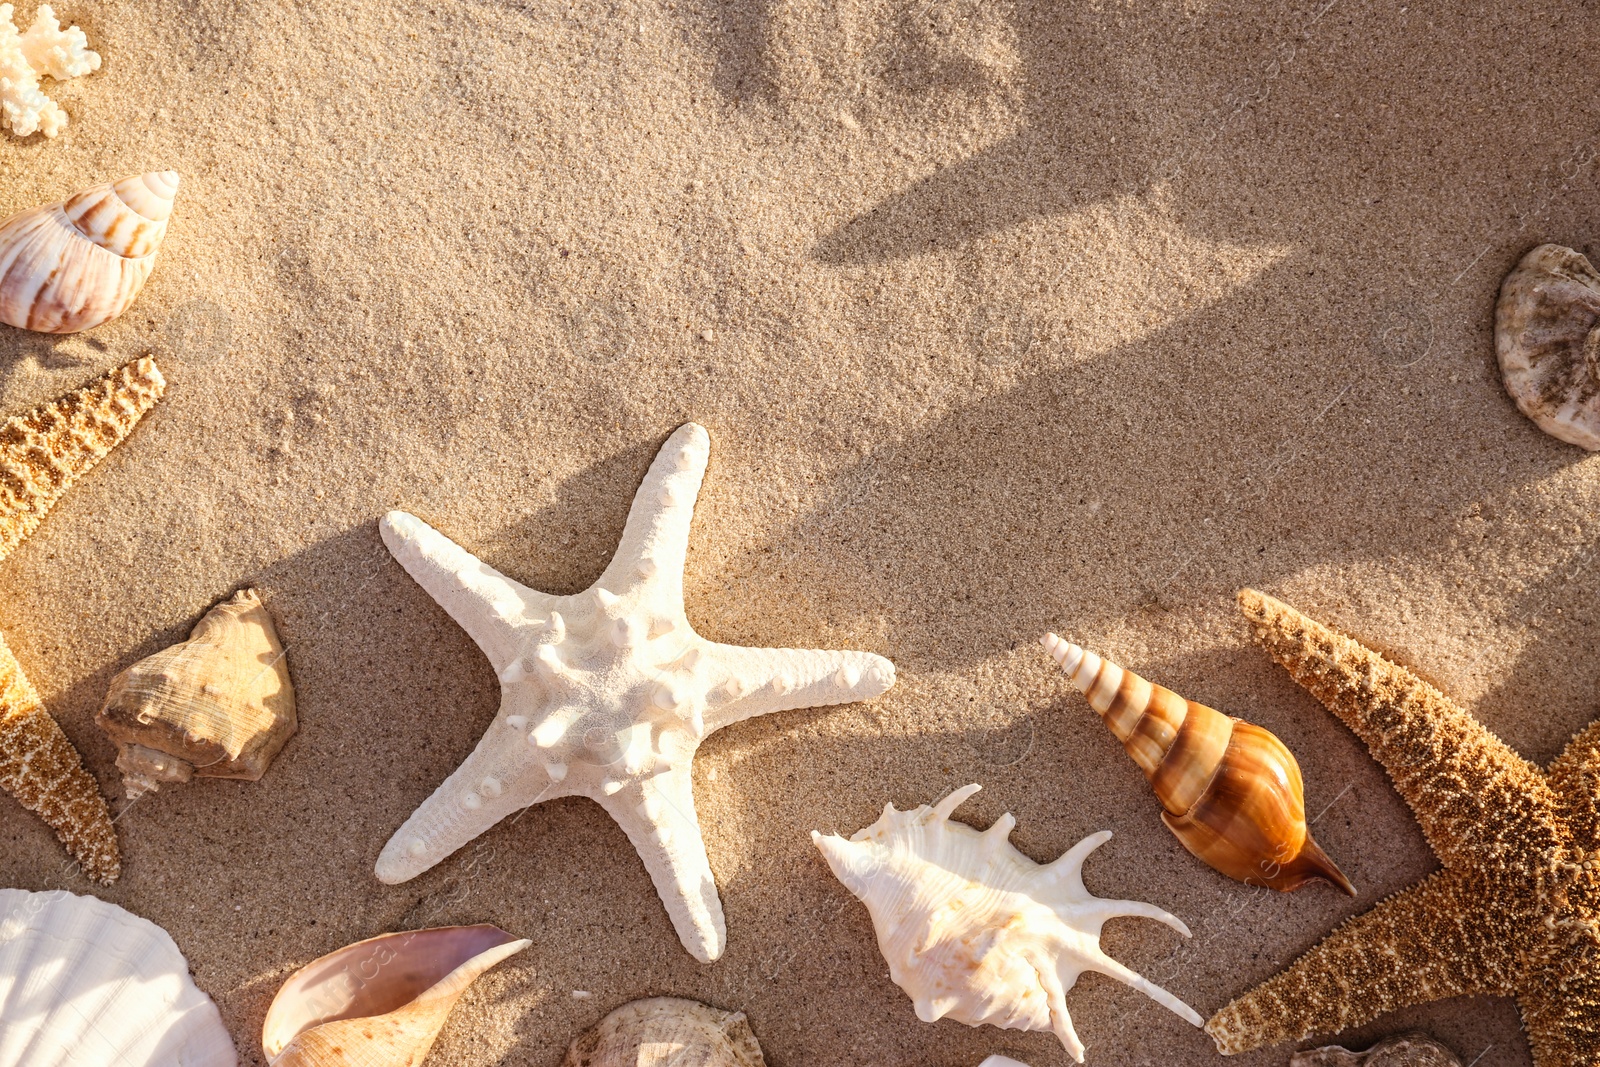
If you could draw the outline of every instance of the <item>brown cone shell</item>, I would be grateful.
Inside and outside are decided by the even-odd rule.
[[[1162,819],[1187,850],[1218,871],[1241,882],[1289,892],[1316,878],[1325,880],[1354,896],[1353,886],[1314,841],[1306,824],[1301,773],[1293,755],[1272,732],[1182,697],[1052,634],[1044,639],[1047,648],[1145,774],[1164,809]]]

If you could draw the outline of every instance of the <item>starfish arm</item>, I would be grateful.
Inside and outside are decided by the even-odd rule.
[[[504,709],[466,760],[421,804],[385,844],[374,869],[378,879],[387,884],[404,883],[432,868],[506,817],[544,800],[570,795],[572,791],[552,779],[522,731],[506,723]]]
[[[1525,939],[1509,910],[1490,908],[1483,876],[1443,870],[1342,924],[1282,972],[1225,1006],[1205,1024],[1219,1051],[1228,1055],[1319,1034],[1333,1034],[1365,1023],[1386,1012],[1456,996],[1505,994],[1514,988]]]
[[[112,819],[97,783],[83,765],[76,749],[47,711],[4,640],[0,638],[0,786],[43,819],[82,866],[87,876],[108,885],[120,875],[120,854]]]
[[[644,864],[683,946],[698,960],[706,964],[722,956],[726,942],[725,921],[696,814],[688,764],[628,785],[613,795],[599,797],[601,803],[627,835]]]
[[[721,678],[709,691],[706,718],[707,733],[749,718],[782,711],[862,701],[881,695],[895,683],[895,668],[889,660],[868,652],[750,648],[712,643],[706,652],[713,665],[713,675]]]
[[[1519,991],[1518,1002],[1536,1067],[1590,1067],[1600,1055],[1600,929],[1569,929],[1571,936],[1562,949],[1533,976],[1532,987]]]
[[[1257,641],[1300,684],[1341,719],[1366,744],[1374,758],[1386,768],[1398,792],[1414,812],[1432,849],[1448,867],[1466,864],[1505,866],[1534,851],[1559,849],[1562,840],[1555,797],[1541,772],[1431,685],[1350,638],[1321,625],[1276,599],[1247,588],[1239,593],[1240,608],[1253,625]]]
[[[1572,737],[1563,751],[1549,766],[1547,776],[1552,788],[1564,800],[1568,818],[1574,822],[1575,836],[1582,840],[1600,841],[1600,719]]]
[[[693,512],[709,458],[710,440],[705,428],[689,422],[676,430],[661,448],[636,493],[621,540],[598,585],[613,593],[641,584],[649,588],[651,599],[664,598],[681,609],[683,598],[683,579]]]
[[[498,676],[524,651],[514,624],[533,612],[537,621],[547,621],[556,598],[524,586],[493,569],[423,521],[405,512],[392,510],[380,522],[381,535],[390,552],[426,592],[466,631],[490,660]]]

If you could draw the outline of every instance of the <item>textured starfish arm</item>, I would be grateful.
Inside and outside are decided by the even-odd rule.
[[[481,561],[417,517],[401,511],[391,511],[380,522],[380,534],[391,553],[424,590],[429,593],[468,634],[489,659],[499,675],[523,652],[515,623],[547,621],[556,599],[512,580]],[[534,619],[525,618],[529,609],[538,613]]]
[[[1532,1050],[1535,1067],[1591,1067],[1596,1061],[1595,1050],[1600,1049],[1600,931],[1574,931],[1561,952],[1536,977],[1536,985],[1519,993],[1518,1003]]]
[[[695,811],[690,771],[686,768],[667,770],[599,800],[627,835],[647,869],[683,946],[698,960],[706,964],[722,956],[726,942],[725,921]]]
[[[689,422],[678,428],[663,445],[636,493],[619,546],[597,585],[614,592],[633,585],[645,585],[653,597],[669,597],[671,603],[682,605],[684,573],[693,512],[709,457],[710,438],[705,428]]]
[[[713,644],[708,653],[723,681],[708,693],[707,731],[713,731],[748,718],[789,710],[855,702],[876,697],[891,688],[895,680],[895,668],[889,660],[868,652],[750,648]]]
[[[1252,624],[1257,641],[1299,683],[1351,728],[1388,772],[1402,798],[1410,805],[1434,851],[1447,866],[1514,862],[1529,846],[1558,849],[1563,836],[1555,822],[1555,799],[1541,772],[1431,685],[1355,641],[1320,624],[1275,599],[1248,588],[1239,593],[1240,608]]]
[[[4,559],[34,529],[67,489],[124,439],[140,419],[163,395],[165,382],[154,361],[147,357],[126,364],[84,387],[0,424],[0,559]]]
[[[422,874],[504,819],[529,805],[572,793],[537,765],[533,752],[516,729],[506,724],[504,714],[500,715],[471,755],[422,803],[386,843],[374,868],[379,881],[398,885]],[[509,752],[503,738],[517,734]]]
[[[1346,1030],[1399,1008],[1464,995],[1505,993],[1514,987],[1525,936],[1509,915],[1480,911],[1486,889],[1480,877],[1442,870],[1361,915],[1346,921],[1282,972],[1225,1006],[1205,1024],[1220,1052],[1230,1055],[1277,1043]]]
[[[108,885],[120,875],[120,853],[111,817],[95,779],[85,769],[75,748],[43,707],[39,697],[7,645],[0,638],[0,786],[48,823],[90,877]]]
[[[1575,835],[1579,840],[1600,841],[1600,719],[1572,737],[1562,753],[1549,765],[1547,776],[1552,788],[1563,799],[1568,817],[1574,824]]]

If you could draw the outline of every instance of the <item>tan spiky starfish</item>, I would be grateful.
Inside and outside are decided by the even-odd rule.
[[[160,399],[166,385],[154,361],[146,357],[123,366],[80,389],[0,424],[0,561],[10,554],[34,529],[75,480],[90,470],[131,431],[144,413]],[[110,814],[95,779],[86,770],[76,749],[47,711],[4,639],[0,636],[0,786],[47,822],[90,877],[108,884],[120,875],[120,854]]]
[[[1244,589],[1238,600],[1260,643],[1296,680],[1343,720],[1365,742],[1416,816],[1443,869],[1344,923],[1282,972],[1220,1010],[1205,1026],[1222,1053],[1234,1054],[1274,1043],[1345,1030],[1399,1008],[1457,996],[1500,995],[1516,997],[1537,1067],[1575,1067],[1600,1062],[1600,720],[1578,733],[1544,772],[1524,759],[1437,689],[1367,648],[1259,592]]]

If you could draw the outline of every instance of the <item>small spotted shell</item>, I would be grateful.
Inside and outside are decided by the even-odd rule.
[[[1561,245],[1545,244],[1531,250],[1505,278],[1496,308],[1496,350],[1506,390],[1523,414],[1551,436],[1589,450],[1600,450],[1600,275],[1583,255]]]
[[[19,328],[46,333],[72,333],[100,325],[124,313],[136,298],[150,272],[166,230],[179,183],[179,174],[170,171],[147,173],[91,187],[65,200],[17,214],[0,223],[0,321]]]
[[[197,623],[189,639],[137,662],[114,678],[95,721],[119,747],[118,765],[130,800],[167,782],[187,782],[194,776],[258,780],[297,727],[295,702],[284,650],[257,592],[247,588],[211,610]]]
[[[691,1000],[661,997],[634,1001],[619,1007],[573,1041],[561,1067],[764,1067],[765,1059],[743,1013],[722,1011]]]
[[[1331,1046],[1295,1053],[1290,1060],[1290,1067],[1461,1067],[1461,1062],[1449,1048],[1422,1032],[1407,1032],[1384,1039],[1364,1052],[1356,1053],[1338,1046]]]

